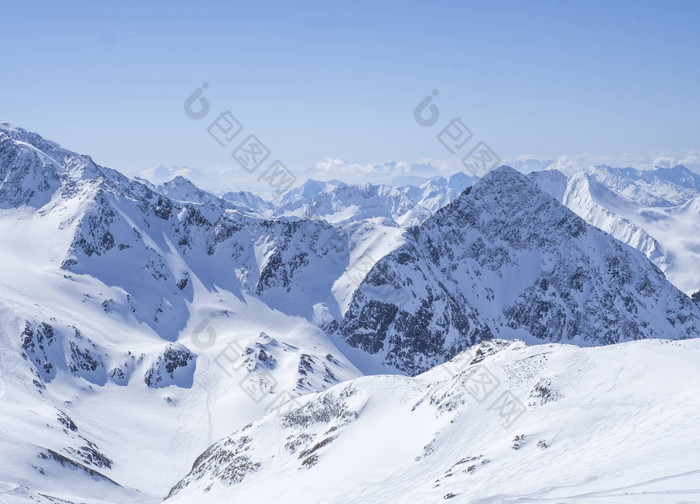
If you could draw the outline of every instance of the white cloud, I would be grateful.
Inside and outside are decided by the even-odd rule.
[[[271,193],[271,189],[257,180],[260,175],[262,168],[251,174],[239,167],[219,165],[206,169],[194,167],[161,165],[138,172],[137,176],[145,179],[157,185],[161,184],[178,176],[183,176],[199,187],[215,194],[221,194],[228,191],[254,191],[261,194]]]
[[[307,177],[321,180],[338,179],[348,183],[360,183],[364,182],[381,183],[390,183],[397,178],[417,177],[428,178],[440,175],[447,176],[461,170],[459,162],[454,160],[440,160],[426,159],[409,162],[390,161],[379,163],[369,163],[349,162],[334,158],[330,158],[319,162],[306,172]]]
[[[630,167],[643,170],[652,169],[657,166],[670,167],[680,164],[692,170],[700,171],[700,151],[693,150],[680,154],[653,152],[645,155],[626,153],[610,155],[602,155],[586,153],[571,155],[563,155],[547,160],[539,160],[529,155],[522,155],[511,161],[506,161],[505,164],[511,165],[524,172],[543,169],[556,169],[568,175],[581,171],[596,165],[606,165],[614,167]]]
[[[586,161],[577,155],[573,157],[568,155],[563,155],[558,157],[555,161],[549,168],[558,170],[565,174],[570,175],[586,168]]]
[[[363,183],[368,182],[390,184],[395,181],[414,181],[439,176],[448,177],[457,172],[465,170],[458,159],[421,159],[413,162],[391,161],[377,163],[361,162],[349,162],[334,158],[330,158],[319,162],[306,170],[292,169],[297,178],[297,186],[309,179],[327,180],[338,179],[348,183]],[[557,169],[568,175],[584,170],[591,166],[603,164],[615,167],[632,167],[640,169],[650,169],[657,165],[667,167],[681,164],[700,172],[700,151],[694,150],[679,154],[657,152],[644,155],[626,153],[615,155],[597,155],[585,153],[572,155],[563,155],[541,160],[529,155],[523,155],[503,162],[525,173],[545,169]],[[270,188],[258,180],[260,175],[259,170],[251,174],[237,166],[215,166],[209,169],[181,166],[158,166],[142,171],[137,175],[156,184],[160,184],[179,175],[187,178],[200,187],[216,194],[231,191],[250,190],[262,195],[273,194]]]
[[[189,167],[179,166],[167,166],[161,165],[156,167],[150,168],[142,171],[137,175],[157,185],[170,180],[178,176],[182,176],[191,180],[195,178],[197,170]]]
[[[691,150],[681,155],[675,155],[664,153],[660,154],[654,159],[653,163],[655,166],[670,167],[680,164],[692,169],[700,170],[700,151],[695,150]]]

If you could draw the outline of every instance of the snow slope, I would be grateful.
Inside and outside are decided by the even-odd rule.
[[[267,502],[351,504],[373,502],[419,503],[448,501],[458,503],[554,502],[657,503],[695,502],[700,494],[700,467],[696,456],[700,448],[700,401],[692,385],[700,379],[700,342],[640,341],[605,347],[586,348],[557,344],[535,346],[497,340],[474,347],[472,351],[417,377],[376,376],[360,378],[302,399],[270,414],[211,446],[195,462],[191,472],[174,487],[165,502],[175,504],[234,502]],[[492,385],[482,385],[484,376],[492,377]]]
[[[342,238],[328,223],[265,219],[238,212],[235,206],[200,191],[179,178],[156,191],[148,184],[134,181],[19,128],[0,130],[0,160],[2,204],[0,211],[0,385],[0,502],[63,500],[67,502],[158,502],[197,454],[216,439],[260,416],[278,401],[320,390],[360,373],[311,320],[316,302],[325,302],[347,261]]]
[[[690,295],[700,289],[700,276],[694,273],[700,269],[700,216],[698,212],[698,199],[700,195],[700,176],[681,166],[642,171],[630,168],[613,168],[606,166],[595,166],[586,171],[572,175],[568,180],[561,174],[555,176],[548,172],[535,172],[530,175],[543,189],[591,224],[612,235],[619,240],[641,251],[680,289]]]

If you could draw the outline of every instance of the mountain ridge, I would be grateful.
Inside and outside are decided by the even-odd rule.
[[[416,374],[442,364],[474,344],[474,365],[506,348],[523,348],[510,337],[541,344],[560,339],[584,345],[615,343],[630,338],[696,336],[698,306],[668,284],[646,258],[581,220],[536,185],[543,184],[560,196],[562,179],[552,172],[534,182],[504,167],[474,185],[468,176],[429,180],[420,188],[367,185],[308,186],[310,198],[291,198],[299,215],[276,215],[274,206],[245,193],[220,198],[179,177],[158,186],[143,180],[134,180],[32,133],[3,126],[0,132],[0,280],[0,395],[9,407],[0,409],[0,451],[12,455],[13,465],[0,465],[0,495],[12,502],[158,502],[186,474],[194,459],[214,443],[279,407],[303,396],[317,413],[357,400],[328,438],[357,426],[352,414],[373,408],[373,391],[337,394],[361,374]],[[292,441],[304,471],[317,466],[336,441],[301,439],[296,434]],[[308,396],[337,385],[333,402]],[[392,389],[414,381],[404,376],[383,378]],[[512,367],[528,366],[527,351],[517,350]],[[680,208],[689,214],[699,209],[692,199]],[[205,477],[221,470],[209,458]],[[422,399],[444,403],[438,396]]]
[[[493,336],[538,341],[571,341],[580,344],[610,343],[648,337],[697,338],[700,313],[643,255],[589,224],[540,189],[525,176],[508,167],[499,167],[420,225],[407,230],[410,240],[377,263],[353,297],[353,302],[341,322],[331,327],[353,346],[357,346],[410,374],[424,371],[473,344]],[[406,303],[403,307],[372,294],[378,289],[405,290]]]

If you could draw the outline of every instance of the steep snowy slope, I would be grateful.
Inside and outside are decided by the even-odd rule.
[[[694,173],[680,165],[670,168],[658,167],[652,170],[639,170],[632,168],[614,168],[600,164],[587,171],[595,180],[612,189],[626,199],[648,207],[677,206],[700,194],[700,175]]]
[[[454,199],[478,179],[458,172],[448,179],[436,177],[418,186],[404,186],[397,188],[384,185],[364,184],[348,185],[338,181],[322,182],[311,180],[281,196],[273,214],[283,216],[298,216],[326,221],[339,230],[347,244],[348,263],[346,269],[334,284],[332,298],[326,305],[318,305],[316,321],[323,324],[341,316],[347,309],[357,287],[377,261],[404,243],[403,230],[408,227],[420,224],[434,212]]]
[[[532,180],[545,192],[558,201],[562,201],[566,192],[569,178],[558,170],[544,170],[542,171],[531,172],[528,176]]]
[[[169,198],[184,203],[193,203],[205,205],[224,206],[224,202],[229,200],[221,199],[212,194],[200,189],[187,179],[181,176],[178,176],[173,179],[158,186],[156,191]]]
[[[179,179],[158,189],[125,177],[24,130],[5,127],[0,132],[0,195],[0,402],[0,501],[48,500],[42,494],[72,502],[157,502],[193,458],[214,440],[260,416],[277,401],[325,388],[360,374],[310,320],[317,302],[326,302],[334,282],[348,263],[343,239],[328,223],[285,219],[269,220],[247,216]]]
[[[431,211],[447,203],[466,187],[473,180],[462,174],[457,174],[449,180],[441,178],[432,180],[421,186],[396,188],[384,185],[364,184],[349,185],[335,180],[324,182],[309,180],[300,187],[291,190],[279,197],[272,214],[280,217],[301,218],[313,221],[324,221],[332,225],[341,235],[347,257],[344,269],[333,285],[332,294],[327,303],[317,303],[314,319],[321,324],[340,317],[347,308],[357,287],[377,261],[403,243],[402,234],[405,228],[421,223],[431,215]],[[424,207],[421,203],[427,203],[429,207]]]
[[[23,345],[34,335],[34,348],[66,350],[70,343],[78,341],[50,314],[60,312],[56,307],[37,310],[33,315],[44,322],[23,328],[4,323],[0,329],[0,343],[3,348],[0,371],[3,393],[0,399],[0,502],[7,502],[8,495],[40,493],[73,502],[158,502],[179,476],[187,470],[195,456],[218,438],[256,419],[278,403],[301,394],[319,390],[356,376],[357,372],[318,330],[270,311],[261,306],[248,306],[250,321],[221,314],[207,325],[203,338],[195,326],[180,343],[162,345],[137,326],[113,323],[95,329],[89,324],[103,321],[96,317],[84,321],[80,310],[67,314],[76,327],[81,327],[84,346],[74,352],[71,344],[68,363],[51,351],[43,364],[49,364],[48,379],[43,369],[37,372],[32,361],[36,355]],[[4,321],[20,322],[21,318],[3,302],[1,311]],[[124,374],[106,374],[107,369],[120,369]],[[269,333],[255,332],[255,327],[265,327]]]
[[[8,173],[0,188],[18,194],[16,188],[24,184],[28,190],[19,193],[24,200],[4,199],[5,206],[20,210],[41,196],[45,201],[38,215],[26,213],[19,217],[56,229],[42,230],[72,242],[57,249],[53,262],[60,258],[60,267],[67,273],[88,274],[111,286],[123,288],[124,295],[109,301],[155,329],[161,336],[171,339],[183,326],[184,303],[192,301],[192,284],[198,280],[211,289],[215,286],[236,293],[243,292],[261,297],[268,304],[287,313],[311,315],[313,304],[325,301],[331,293],[331,286],[347,265],[347,245],[333,227],[320,220],[264,219],[240,213],[233,205],[202,191],[181,177],[163,185],[155,193],[148,185],[130,180],[118,173],[95,165],[90,158],[53,148],[50,154],[61,153],[63,160],[47,162],[48,156],[37,149],[47,143],[35,135],[13,129],[10,135],[0,132],[4,147],[0,164]],[[32,139],[39,147],[13,137]]]
[[[172,489],[166,504],[203,504],[225,502],[265,502],[357,504],[387,502],[412,504],[448,501],[458,503],[552,502],[659,503],[695,502],[700,494],[700,469],[696,455],[700,449],[700,401],[693,385],[700,379],[700,342],[639,341],[605,347],[583,348],[558,344],[527,346],[520,342],[495,340],[415,378],[380,376],[360,378],[289,404],[211,446],[196,460],[190,473]]]
[[[605,231],[621,241],[641,251],[681,290],[690,294],[700,289],[700,277],[693,272],[700,270],[700,222],[695,201],[700,197],[700,176],[681,166],[642,171],[629,168],[622,169],[605,166],[597,166],[571,176],[564,184],[559,176],[555,182],[550,172],[535,172],[530,175],[543,189],[591,224]]]
[[[699,336],[700,310],[689,298],[672,286],[644,256],[590,225],[542,191],[532,180],[508,167],[501,167],[487,175],[471,189],[406,234],[406,243],[378,262],[362,283],[339,324],[329,324],[346,342],[403,371],[414,375],[448,359],[462,349],[492,336],[523,339],[529,342],[566,341],[584,345],[597,345],[644,338],[686,338]]]
[[[658,267],[662,270],[667,270],[669,257],[662,247],[647,231],[621,215],[628,215],[634,211],[614,192],[598,182],[587,173],[579,173],[571,177],[564,193],[561,197],[561,201],[567,206],[588,222],[614,236],[619,240],[642,252]],[[619,212],[623,206],[627,206],[626,210]]]
[[[237,192],[227,192],[221,195],[221,199],[234,204],[236,207],[253,212],[266,217],[272,215],[273,204],[259,196],[250,192],[244,191],[239,191]]]

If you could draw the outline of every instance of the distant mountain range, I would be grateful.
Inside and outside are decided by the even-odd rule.
[[[556,172],[546,172],[533,173],[534,178],[542,188],[591,224],[609,233],[621,241],[643,252],[679,288],[689,294],[700,290],[700,277],[693,272],[700,270],[700,176],[682,166],[641,171],[630,168],[619,169],[606,166],[597,166],[567,178]]]

